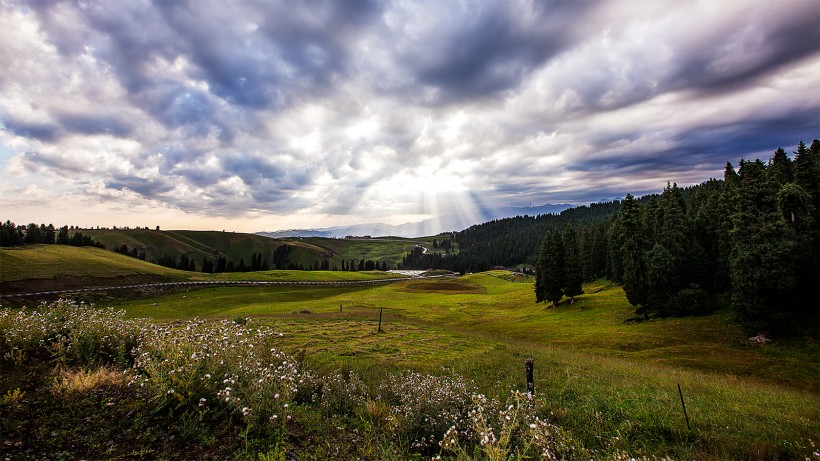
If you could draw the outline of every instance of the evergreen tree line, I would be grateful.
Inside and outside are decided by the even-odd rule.
[[[732,306],[741,322],[752,331],[785,329],[792,321],[815,313],[820,301],[820,232],[820,141],[816,140],[808,147],[801,141],[792,159],[782,148],[775,151],[769,162],[740,160],[737,171],[730,162],[726,164],[723,181],[711,180],[686,190],[669,183],[662,194],[640,201],[628,194],[609,226],[607,240],[607,276],[623,285],[628,300],[636,309],[636,313],[645,317],[700,314],[709,311],[709,294],[729,292]],[[539,272],[543,264],[545,277],[552,278],[550,262],[539,260]],[[544,239],[545,244],[552,238],[549,234]]]
[[[114,249],[114,252],[129,256],[145,261],[146,259],[146,253],[137,249],[136,247],[129,249],[127,245],[123,243],[118,247]]]
[[[536,266],[536,300],[555,302],[575,292],[575,272],[580,268],[581,280],[586,281],[604,277],[622,284],[629,301],[643,317],[700,314],[710,310],[709,295],[728,292],[737,317],[751,330],[777,330],[790,322],[815,312],[820,300],[820,141],[814,140],[809,147],[801,142],[792,156],[778,148],[768,162],[740,160],[737,170],[727,162],[723,180],[713,179],[685,189],[669,183],[662,193],[581,207],[555,214],[509,218],[488,222],[454,234],[457,253],[424,252],[416,247],[403,258],[402,267],[418,269],[441,268],[464,273],[487,270],[495,266]]]
[[[31,223],[26,226],[16,224],[7,219],[4,223],[0,224],[0,247],[8,247],[21,246],[31,244],[58,244],[76,246],[92,246],[105,249],[105,247],[102,243],[96,242],[88,235],[84,235],[77,230],[72,234],[70,233],[76,229],[72,226],[64,226],[57,229],[51,224],[48,225]]]
[[[386,262],[382,261],[369,260],[361,259],[357,264],[355,260],[345,261],[347,260],[342,260],[342,265],[341,270],[354,272],[357,271],[377,271],[375,270],[386,271],[390,269]],[[336,270],[335,266],[333,270]]]
[[[406,269],[445,269],[463,273],[486,271],[497,266],[511,267],[523,265],[528,273],[536,264],[542,237],[551,229],[561,229],[571,223],[579,232],[579,254],[583,261],[582,270],[586,280],[606,276],[606,237],[608,221],[620,207],[619,202],[602,202],[565,210],[559,214],[527,215],[489,221],[452,234],[444,241],[450,243],[450,253],[433,250],[425,254],[422,248],[416,247],[404,256],[400,267]],[[440,240],[438,247],[443,247]]]

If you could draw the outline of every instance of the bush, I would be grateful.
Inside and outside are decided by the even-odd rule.
[[[439,377],[412,372],[406,372],[400,375],[391,375],[378,387],[380,399],[390,407],[394,423],[391,429],[392,435],[413,448],[425,451],[437,446],[450,427],[463,425],[467,418],[471,400],[471,390],[474,386],[455,376],[443,376]]]
[[[61,366],[91,367],[113,365],[125,368],[133,363],[130,351],[137,343],[141,328],[138,322],[124,319],[124,312],[111,309],[100,309],[66,300],[59,300],[51,304],[44,303],[36,310],[24,309],[0,309],[0,361],[19,361],[24,357],[37,357],[54,361]]]
[[[675,294],[669,301],[670,313],[675,316],[688,316],[705,315],[709,313],[713,310],[709,302],[709,297],[708,293],[697,285],[693,283],[690,287],[682,289]]]

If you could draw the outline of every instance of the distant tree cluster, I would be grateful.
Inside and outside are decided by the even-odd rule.
[[[146,259],[146,254],[143,248],[138,250],[136,247],[129,249],[127,245],[123,243],[118,247],[113,250],[118,253],[136,258],[145,261]]]
[[[443,242],[439,240],[433,250],[425,253],[421,247],[416,247],[406,254],[401,264],[403,269],[445,269],[461,273],[485,271],[497,266],[510,267],[519,266],[524,272],[532,272],[537,262],[540,246],[546,232],[555,229],[562,229],[570,223],[578,232],[579,256],[581,260],[584,279],[591,279],[606,276],[607,231],[609,221],[621,205],[617,202],[604,202],[568,209],[559,214],[527,215],[490,221],[461,231],[449,234]],[[449,246],[450,253],[445,252]]]
[[[390,270],[386,262],[380,262],[373,260],[360,259],[358,263],[354,260],[347,261],[343,260],[341,270],[354,272],[357,271],[374,271],[378,270],[385,271]]]
[[[263,258],[263,252],[254,252],[251,257],[251,262],[248,266],[242,256],[237,265],[231,261],[227,260],[226,256],[216,252],[213,260],[204,257],[201,267],[201,271],[205,273],[239,272],[260,271],[271,270],[267,260]],[[193,259],[190,259],[190,266],[192,271],[196,271]]]
[[[73,227],[65,226],[57,229],[51,224],[48,225],[31,223],[26,226],[20,225],[19,226],[7,219],[4,223],[0,224],[0,247],[6,247],[21,246],[31,244],[57,244],[77,246],[92,246],[105,249],[104,245],[98,242],[94,242],[91,236],[83,234]],[[73,235],[70,231],[74,231]]]

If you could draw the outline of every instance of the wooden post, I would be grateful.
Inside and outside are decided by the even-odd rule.
[[[340,302],[339,311],[341,314],[342,312],[342,305]]]
[[[691,432],[691,429],[686,409],[685,404],[680,385],[681,384],[677,383],[678,390],[684,413],[687,425],[687,427]]]
[[[381,331],[382,315],[383,307],[380,307],[379,323],[378,326],[378,332],[382,332]]]
[[[532,359],[527,359],[525,362],[526,376],[526,380],[527,392],[530,397],[533,397],[535,393],[534,388],[534,382],[533,373],[534,363]]]

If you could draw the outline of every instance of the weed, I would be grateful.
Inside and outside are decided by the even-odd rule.
[[[86,392],[103,387],[112,387],[124,385],[123,373],[107,367],[102,367],[94,370],[60,370],[58,376],[54,378],[52,389],[60,395],[68,395]]]
[[[0,399],[0,405],[9,407],[14,408],[18,408],[21,404],[26,393],[25,391],[21,391],[18,387],[13,390],[10,390],[4,395]]]

